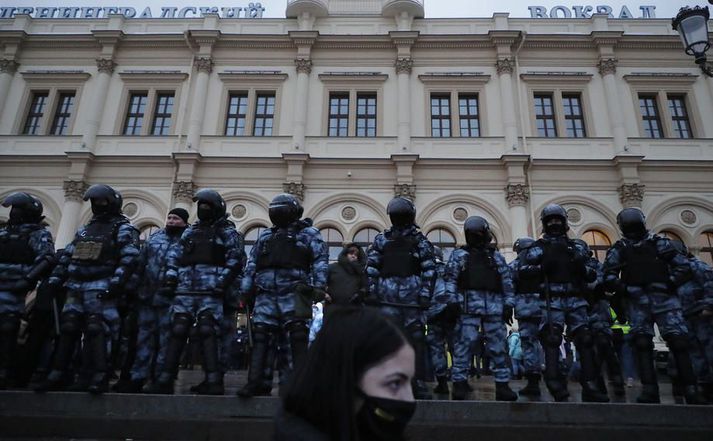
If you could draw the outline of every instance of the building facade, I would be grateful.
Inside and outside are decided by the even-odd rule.
[[[679,38],[666,19],[611,19],[600,13],[588,19],[520,19],[496,12],[491,18],[424,19],[422,2],[413,0],[291,0],[284,19],[221,18],[215,14],[183,19],[130,19],[116,13],[100,19],[43,19],[22,15],[0,20],[0,198],[14,191],[30,191],[44,202],[47,220],[60,248],[70,241],[76,228],[90,217],[89,205],[80,199],[88,184],[107,183],[123,192],[125,214],[146,234],[161,224],[171,206],[192,207],[191,198],[196,189],[213,188],[224,194],[231,217],[250,242],[268,224],[268,201],[280,191],[296,194],[335,252],[348,240],[365,244],[389,224],[384,207],[395,194],[415,200],[418,224],[433,242],[449,249],[464,242],[462,224],[469,215],[482,215],[490,222],[500,247],[509,253],[516,237],[539,235],[539,211],[551,201],[567,207],[574,237],[583,237],[599,251],[617,239],[616,214],[622,207],[641,206],[651,228],[679,238],[710,264],[713,248],[713,80],[702,75],[682,49]]]

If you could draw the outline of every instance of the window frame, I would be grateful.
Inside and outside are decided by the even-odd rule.
[[[277,103],[275,91],[257,91],[255,95],[255,111],[253,118],[252,137],[268,137],[275,136],[274,132],[275,126],[275,115],[277,108]],[[272,103],[273,110],[272,114],[266,113],[258,113],[258,109],[260,108],[260,98],[273,98],[273,105]],[[262,134],[258,135],[257,132],[258,128],[257,123],[259,117],[265,121],[270,120],[272,124],[269,129],[270,133],[265,135],[266,127],[265,123],[261,128]],[[269,106],[269,101],[264,104],[266,111]],[[266,117],[270,115],[270,119]]]
[[[639,112],[639,116],[641,120],[642,133],[641,133],[644,138],[653,139],[662,139],[666,137],[664,126],[662,121],[661,108],[658,94],[640,93],[638,94]],[[653,108],[655,112],[655,115],[644,115],[641,109],[642,100],[651,100],[653,103]],[[650,122],[647,121],[655,121],[658,127],[659,136],[648,136],[647,133],[650,128],[652,135],[654,131]],[[649,108],[648,104],[645,107]]]
[[[72,90],[58,92],[57,100],[55,104],[55,108],[49,130],[49,134],[53,136],[65,136],[69,134],[70,122],[77,109],[77,100],[76,91]],[[59,133],[61,134],[54,133],[57,127],[58,120],[60,115],[66,115],[60,111],[60,107],[63,105],[62,96],[69,96],[70,94],[73,101],[71,105],[71,111],[65,116],[60,117],[65,118],[66,125],[65,125],[67,133]]]
[[[452,109],[453,105],[451,93],[437,93],[431,93],[428,106],[429,112],[429,122],[430,132],[429,136],[432,138],[449,138],[453,137],[453,122],[454,118]],[[439,121],[438,128],[440,135],[438,136],[434,136],[434,121]],[[434,107],[439,108],[439,115],[434,115]],[[448,127],[444,128],[444,121],[448,121]],[[443,115],[445,109],[448,111],[448,115]],[[436,106],[434,106],[434,100],[438,100]],[[444,107],[443,103],[444,99],[446,102]],[[447,136],[443,132],[447,130]]]
[[[558,128],[558,122],[555,99],[556,100],[554,93],[550,92],[535,92],[533,95],[533,112],[535,120],[535,125],[534,129],[537,133],[537,137],[548,138],[558,138],[561,131]],[[538,120],[548,121],[552,121],[552,129],[553,135],[549,135],[550,130],[547,123],[544,124],[544,135],[540,134],[538,124]],[[538,114],[538,108],[542,107],[543,110],[543,114]],[[545,112],[546,107],[550,107],[552,111],[548,113]],[[549,100],[549,106],[545,103],[545,99]]]
[[[114,128],[114,134],[120,136],[149,136],[156,137],[176,135],[183,122],[181,109],[183,89],[186,85],[187,73],[170,71],[145,72],[141,71],[118,72],[123,82],[123,89],[120,104],[117,110],[116,120]],[[144,121],[140,133],[133,135],[124,135],[124,129],[127,119],[131,94],[141,92],[147,92],[146,112],[144,116]],[[173,112],[171,116],[171,127],[166,135],[153,135],[157,96],[164,93],[173,93]]]
[[[666,92],[666,105],[671,121],[670,120],[671,128],[671,138],[678,139],[693,139],[694,137],[690,114],[687,101],[687,94],[672,93]],[[679,99],[682,103],[683,117],[675,116],[671,111],[670,101],[673,99]],[[677,127],[679,126],[675,121],[685,121],[686,123],[689,136],[687,137],[683,137],[677,136]]]
[[[337,138],[344,137],[348,137],[350,133],[351,105],[353,104],[350,98],[350,92],[331,92],[329,96],[328,107],[327,136]],[[338,100],[337,108],[337,113],[332,113],[332,104],[333,100]],[[337,124],[336,129],[336,135],[332,135],[332,120],[336,120]],[[346,121],[346,129],[343,135],[341,133],[341,121]],[[342,113],[343,104],[341,100],[346,100],[346,113]]]
[[[250,107],[249,94],[247,91],[233,91],[228,92],[226,107],[224,128],[223,132],[223,136],[232,137],[237,137],[248,136],[247,128],[249,124],[248,119],[248,115]],[[242,119],[244,120],[244,124],[242,128],[242,134],[235,133],[231,134],[227,133],[230,128],[229,121],[234,118],[236,122],[235,129],[236,133],[239,128],[238,122]],[[231,115],[230,111],[232,98],[239,98],[237,105],[237,113]],[[240,103],[244,97],[245,103],[245,114],[240,113],[241,104]]]
[[[436,94],[450,95],[451,138],[481,138],[489,136],[488,117],[488,107],[485,98],[485,91],[486,85],[492,76],[479,73],[462,73],[435,73],[423,74],[418,76],[424,87],[424,131],[423,136],[436,139],[447,139],[447,137],[439,138],[432,137],[431,124],[431,95]],[[478,103],[478,114],[479,136],[463,137],[460,132],[460,122],[459,99],[461,95],[473,95],[477,97]]]
[[[255,72],[226,71],[218,73],[222,86],[219,114],[221,117],[215,119],[212,129],[217,135],[232,138],[263,138],[273,136],[280,136],[280,123],[282,110],[282,92],[284,81],[288,78],[287,74],[275,71]],[[274,93],[275,101],[275,107],[273,117],[272,134],[268,136],[254,136],[254,128],[257,105],[257,94]],[[246,122],[243,135],[228,135],[227,130],[229,103],[229,96],[238,94],[247,94],[247,105]]]
[[[587,138],[588,133],[586,121],[585,121],[583,105],[581,93],[575,92],[564,92],[561,94],[564,124],[562,127],[563,132],[567,138]],[[565,104],[566,100],[574,98],[575,96],[578,100],[579,109],[580,113],[578,115],[572,114],[573,115],[568,115],[565,109],[568,107]],[[581,129],[582,133],[582,136],[572,136],[566,135],[569,129],[568,121],[581,121],[582,125]],[[576,134],[577,129],[573,128]]]
[[[388,75],[377,72],[327,72],[317,75],[323,85],[323,108],[320,134],[325,137],[336,138],[345,138],[343,137],[329,137],[330,98],[332,94],[339,93],[349,94],[349,113],[347,138],[357,137],[357,95],[367,94],[376,95],[376,133],[374,137],[383,137],[384,115],[384,97],[383,87]],[[357,138],[373,138],[368,136],[360,136]]]
[[[369,92],[357,92],[356,97],[355,128],[355,137],[371,138],[376,137],[379,129],[378,118],[379,104],[377,94]],[[359,113],[360,104],[359,100],[366,100],[365,107],[366,113],[362,114]],[[364,121],[365,125],[364,129],[366,134],[362,135],[359,134],[360,127],[359,126],[360,121]],[[372,119],[374,122],[374,128],[373,126],[374,134],[369,136],[369,129],[370,131],[369,123]],[[372,98],[374,101],[374,114],[369,113],[370,106],[369,102]]]
[[[23,126],[21,133],[22,135],[33,136],[42,135],[45,124],[45,115],[47,115],[47,110],[50,99],[50,92],[46,90],[34,90],[30,95],[28,106],[28,109],[25,116]],[[41,96],[44,97],[41,107],[42,109],[41,113],[37,112],[34,112],[36,100]],[[33,127],[32,133],[28,133],[28,130]],[[30,124],[31,119],[37,123]]]
[[[176,112],[175,101],[175,92],[167,90],[157,90],[155,98],[153,112],[151,116],[151,126],[149,136],[167,136],[172,134],[170,133],[163,133],[157,134],[155,133],[157,120],[158,120],[159,116],[165,120],[166,117],[164,113],[159,114],[159,107],[161,104],[160,100],[162,96],[169,96],[173,101],[171,104],[171,113],[168,114],[169,124],[168,131],[170,132],[174,125]]]
[[[479,93],[463,92],[457,92],[457,99],[458,101],[456,107],[458,110],[457,115],[458,123],[458,129],[459,137],[468,138],[477,138],[482,137],[481,122],[481,101]],[[468,112],[465,116],[460,113],[461,104],[460,103],[462,99],[470,99],[475,97],[476,109],[476,115],[470,115],[470,106],[465,106],[468,108]],[[470,122],[474,120],[477,124],[477,135],[471,135],[463,136],[462,131],[462,124],[464,121],[468,122],[468,130],[473,131]]]

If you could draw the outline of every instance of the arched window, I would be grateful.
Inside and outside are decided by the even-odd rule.
[[[366,251],[368,247],[372,244],[375,238],[380,232],[378,229],[367,227],[360,230],[354,235],[353,242],[362,247]]]
[[[319,230],[324,241],[327,245],[329,250],[329,259],[331,263],[337,261],[339,255],[343,247],[344,239],[342,234],[339,230],[330,227],[326,227]]]
[[[432,244],[441,248],[443,252],[443,259],[447,262],[451,253],[455,248],[456,244],[456,240],[454,235],[448,230],[443,228],[436,228],[427,233],[427,238]]]
[[[140,244],[143,245],[148,238],[154,233],[160,229],[160,227],[151,223],[140,228],[140,237],[139,235]]]
[[[607,235],[600,231],[596,230],[588,230],[582,234],[582,239],[589,245],[590,249],[594,252],[594,256],[601,262],[603,262],[606,256],[607,251],[611,246],[611,242]]]
[[[249,256],[252,249],[257,240],[262,232],[266,227],[263,225],[259,225],[253,227],[246,232],[244,236],[244,245],[245,253]]]
[[[708,264],[708,265],[713,266],[713,231],[707,231],[702,233],[699,237],[699,241],[700,251],[699,258]]]
[[[660,232],[659,231],[658,235],[665,237],[673,241],[678,241],[684,243],[685,243],[681,237],[676,233],[673,232],[669,230],[664,230]]]

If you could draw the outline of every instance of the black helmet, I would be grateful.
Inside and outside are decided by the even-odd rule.
[[[487,220],[479,216],[472,216],[467,218],[464,224],[464,231],[467,244],[471,246],[483,246],[489,244],[493,238]]]
[[[201,222],[212,222],[225,216],[226,212],[226,205],[224,199],[217,191],[210,189],[204,189],[197,192],[194,196],[192,200],[198,204],[197,216]],[[210,208],[203,210],[200,207],[201,204],[207,204]]]
[[[121,194],[108,185],[102,184],[94,184],[84,193],[83,200],[92,202],[91,203],[92,212],[96,215],[105,214],[120,214],[122,209],[122,204],[123,200]]]
[[[389,203],[387,207],[387,214],[389,215],[392,225],[396,227],[404,227],[413,224],[415,221],[416,210],[414,205],[410,200],[403,197],[394,197]]]
[[[545,233],[552,235],[564,235],[569,229],[566,210],[560,204],[549,204],[541,211],[540,219]],[[562,221],[562,226],[552,225],[548,227],[547,223],[553,218],[558,218]]]
[[[433,246],[433,251],[434,259],[435,259],[437,263],[442,263],[444,258],[443,254],[443,250],[439,247],[437,246]]]
[[[640,240],[644,238],[648,231],[645,224],[645,217],[642,211],[637,208],[624,208],[617,216],[617,223],[624,237],[633,240]]]
[[[278,227],[283,228],[300,219],[303,213],[303,208],[295,195],[284,193],[274,197],[269,206],[269,217],[273,224]]]
[[[5,207],[12,207],[10,213],[9,220],[11,224],[34,223],[39,223],[43,218],[43,207],[41,202],[36,197],[24,192],[15,192],[6,197],[2,204]]]
[[[520,252],[529,248],[535,243],[535,239],[528,237],[521,237],[523,238],[518,238],[515,242],[513,246],[513,250],[514,252],[519,254]]]

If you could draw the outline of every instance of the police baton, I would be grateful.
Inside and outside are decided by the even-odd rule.
[[[546,305],[546,316],[548,331],[551,337],[553,334],[553,328],[551,314],[551,297],[548,276],[547,278],[547,273],[543,270],[543,279],[545,295]]]
[[[245,303],[246,324],[248,343],[248,347],[252,348],[253,346],[253,334],[251,316],[250,306],[248,302]]]
[[[54,326],[56,334],[59,338],[60,333],[59,314],[58,306],[56,298],[53,295],[52,302],[52,306],[54,322]]]

